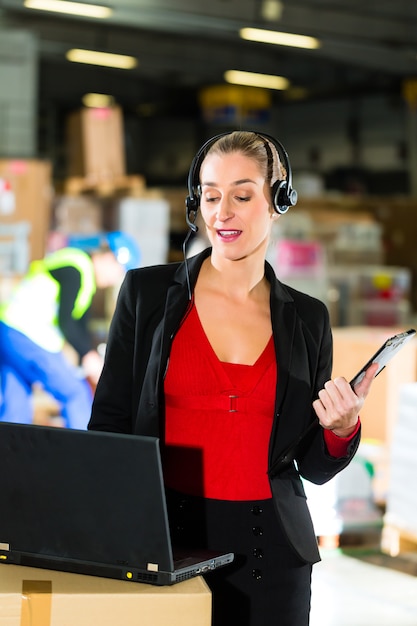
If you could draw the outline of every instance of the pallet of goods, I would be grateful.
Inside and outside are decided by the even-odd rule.
[[[400,391],[399,412],[393,435],[391,450],[389,487],[388,488],[386,509],[382,534],[382,549],[385,553],[395,556],[407,552],[417,553],[417,491],[415,487],[417,479],[417,457],[415,453],[417,446],[417,382],[404,385]]]

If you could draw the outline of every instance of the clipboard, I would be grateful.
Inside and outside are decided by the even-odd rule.
[[[409,329],[409,330],[399,333],[387,339],[352,379],[350,382],[352,389],[362,380],[368,367],[376,362],[380,365],[375,376],[376,376],[385,368],[387,364],[401,349],[407,343],[416,335],[416,329]],[[305,439],[320,423],[316,418],[299,437],[298,439],[291,444],[274,464],[270,471],[270,476],[273,477],[291,464],[295,457],[297,449]]]
[[[378,363],[379,366],[377,371],[375,377],[385,368],[387,364],[404,346],[410,340],[416,335],[416,329],[410,329],[408,330],[397,334],[387,339],[359,371],[350,382],[351,387],[353,388],[362,381],[368,368],[374,363]]]

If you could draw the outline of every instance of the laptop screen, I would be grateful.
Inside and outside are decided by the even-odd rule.
[[[0,518],[0,544],[10,546],[11,553],[25,553],[34,557],[49,557],[75,560],[81,563],[90,563],[172,571],[173,562],[159,451],[159,441],[155,438],[15,424],[0,423],[0,487],[2,495],[2,514]]]

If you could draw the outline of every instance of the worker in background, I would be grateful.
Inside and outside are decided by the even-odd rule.
[[[109,232],[96,237],[96,249],[87,250],[92,240],[85,240],[85,245],[65,247],[31,263],[27,274],[19,284],[8,301],[0,306],[0,421],[33,423],[33,385],[38,384],[58,402],[65,427],[85,429],[89,420],[94,387],[100,375],[103,363],[102,357],[93,346],[93,341],[88,325],[92,299],[97,289],[119,285],[126,271],[139,265],[139,250],[134,240],[123,232]],[[79,364],[72,364],[63,350],[66,343],[70,345],[78,355]]]

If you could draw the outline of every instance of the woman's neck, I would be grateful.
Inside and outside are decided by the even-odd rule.
[[[212,257],[208,257],[204,262],[200,272],[201,286],[204,284],[204,289],[209,289],[232,299],[243,302],[249,298],[263,297],[268,286],[265,276],[264,265],[264,260],[260,263],[254,264],[252,260],[243,259],[238,261],[233,261],[222,259],[221,263],[216,262]]]

